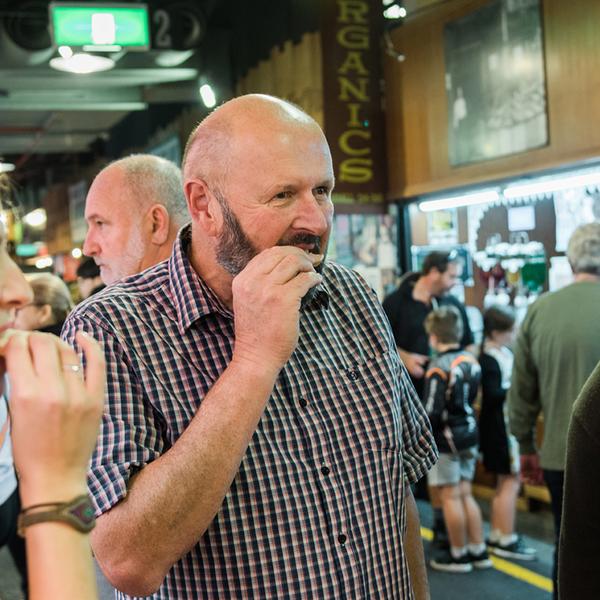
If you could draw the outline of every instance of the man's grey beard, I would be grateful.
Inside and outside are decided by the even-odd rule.
[[[223,230],[216,247],[216,260],[228,273],[234,277],[240,273],[246,266],[259,252],[243,230],[239,221],[223,196],[218,190],[214,190],[214,194],[221,207],[224,221]],[[276,245],[281,246],[297,246],[301,244],[309,244],[314,245],[312,253],[321,254],[321,237],[309,234],[297,234],[290,237],[280,239]],[[301,308],[309,303],[315,295],[317,286],[313,286],[302,299]],[[314,269],[321,274],[325,261],[324,257],[322,262]]]

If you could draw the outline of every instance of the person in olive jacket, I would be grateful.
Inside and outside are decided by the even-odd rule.
[[[600,504],[600,440],[598,435],[600,431],[600,362],[586,383],[574,405],[568,433],[562,521],[559,556],[558,591],[560,600],[568,600],[580,598],[600,598],[600,548],[598,544],[600,537],[600,520],[597,515]]]

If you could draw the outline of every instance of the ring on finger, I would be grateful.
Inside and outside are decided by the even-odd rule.
[[[79,373],[81,372],[82,368],[80,364],[73,364],[67,363],[62,365],[63,370],[66,372]]]

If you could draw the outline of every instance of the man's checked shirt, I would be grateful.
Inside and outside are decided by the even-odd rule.
[[[350,599],[392,600],[412,597],[403,542],[405,528],[404,487],[424,475],[437,456],[426,417],[398,357],[387,320],[373,292],[354,272],[329,262],[318,293],[300,316],[300,343],[281,372],[239,470],[219,512],[198,544],[174,565],[153,599]],[[204,397],[231,360],[234,342],[233,317],[193,270],[186,255],[190,230],[184,230],[170,259],[95,296],[79,306],[68,319],[62,336],[74,346],[75,331],[82,328],[101,342],[107,361],[107,400],[99,444],[93,457],[89,486],[99,516],[125,497],[128,480],[133,473],[169,450],[189,424]]]

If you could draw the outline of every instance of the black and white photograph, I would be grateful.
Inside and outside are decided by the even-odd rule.
[[[539,0],[495,0],[484,7],[461,18],[447,23],[444,32],[445,72],[448,114],[449,161],[452,167],[518,153],[548,144],[548,136],[542,27]]]

